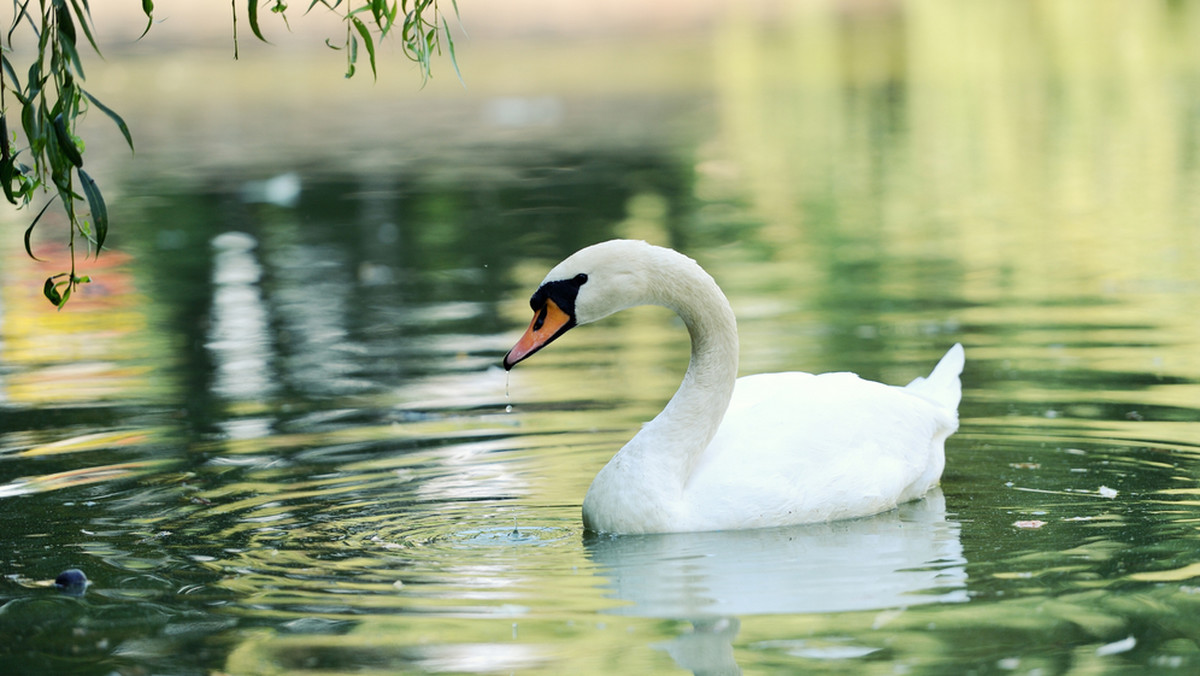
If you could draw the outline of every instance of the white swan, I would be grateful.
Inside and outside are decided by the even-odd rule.
[[[944,465],[944,440],[956,430],[964,354],[960,344],[951,348],[927,378],[919,378],[902,388],[864,380],[851,373],[812,374],[797,372],[763,374],[737,378],[738,344],[735,316],[717,284],[695,261],[672,250],[637,241],[613,240],[582,249],[553,268],[531,298],[534,318],[525,334],[503,360],[508,370],[576,325],[592,322],[629,307],[650,304],[666,306],[682,317],[692,339],[691,360],[681,385],[662,412],[640,430],[596,476],[583,502],[583,521],[588,530],[612,533],[651,533],[747,529],[854,518],[882,512],[919,497],[938,484]]]

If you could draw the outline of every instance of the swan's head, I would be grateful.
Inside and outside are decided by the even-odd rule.
[[[671,258],[686,258],[670,250],[634,240],[611,240],[582,249],[555,266],[547,275],[529,301],[534,315],[526,332],[503,360],[504,368],[510,369],[575,326],[596,321],[623,309],[643,304],[659,302],[649,293],[649,286],[656,276],[652,273]]]

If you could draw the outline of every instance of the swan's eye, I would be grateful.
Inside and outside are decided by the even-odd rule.
[[[572,278],[572,282],[577,286],[582,286],[588,279],[587,274],[581,273]]]

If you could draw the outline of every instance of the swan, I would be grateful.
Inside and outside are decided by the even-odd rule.
[[[620,534],[739,530],[842,520],[880,513],[921,497],[938,483],[944,467],[944,441],[957,429],[964,351],[959,343],[950,349],[929,375],[901,388],[865,380],[852,373],[772,373],[738,377],[738,336],[733,309],[713,278],[692,259],[673,250],[634,240],[612,240],[583,248],[552,268],[530,299],[534,316],[527,330],[502,361],[507,371],[572,329],[637,305],[662,305],[679,314],[691,337],[691,360],[679,388],[659,415],[649,422],[598,472],[585,497],[581,513],[587,531]]]

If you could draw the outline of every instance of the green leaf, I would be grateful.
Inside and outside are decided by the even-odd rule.
[[[108,217],[106,205],[102,195],[95,181],[81,168],[77,168],[76,171],[91,212],[94,229],[94,239],[97,256],[102,248],[107,235],[108,227]]]
[[[436,42],[436,36],[437,32],[435,27],[428,30],[425,34],[424,39],[419,43],[422,50],[421,61],[423,76],[426,81],[430,78],[431,72],[433,53],[433,49]]]
[[[377,81],[376,63],[375,48],[372,36],[364,23],[356,17],[352,16],[349,19],[356,30],[362,38],[369,56],[369,60],[373,76]]]
[[[106,106],[91,94],[85,90],[80,89],[90,102],[95,105],[115,123],[123,135],[132,152],[134,149],[134,145],[129,128],[121,116],[111,109]]]
[[[63,50],[75,71],[81,79],[85,77],[80,58],[76,49],[74,41],[64,37],[59,42]]]
[[[138,38],[139,40],[147,34],[153,23],[153,15],[154,5],[153,0],[142,0],[142,9],[148,20],[146,27]]]
[[[387,20],[388,25],[387,29],[388,33],[394,27],[397,16],[401,8],[399,2],[393,1],[391,9],[388,13]]]
[[[416,24],[419,19],[419,17],[414,18],[413,12],[406,13],[406,14],[402,28],[401,37],[402,42],[407,48],[411,40],[411,33]]]
[[[389,10],[387,0],[371,0],[370,8],[376,24],[381,32],[381,38],[385,37],[392,27],[399,8],[399,3],[394,0]]]
[[[3,186],[3,190],[5,197],[9,203],[19,208],[23,204],[17,198],[18,192],[13,190],[13,183],[15,171],[12,161],[4,161],[0,166],[0,182]]]
[[[74,140],[69,133],[62,113],[58,113],[54,118],[53,125],[59,148],[64,156],[76,167],[80,167],[83,161],[81,154]]]
[[[273,0],[274,2],[271,8],[271,12],[278,15],[283,20],[286,29],[290,32],[291,30],[286,12],[288,8],[285,0]]]
[[[258,0],[247,0],[248,16],[251,29],[254,35],[261,41],[265,43],[268,42],[260,30],[258,19]]]
[[[43,259],[39,259],[32,253],[30,241],[33,229],[37,224],[42,216],[53,202],[53,196],[42,208],[32,222],[25,232],[24,239],[25,249],[28,256],[34,260],[40,261]]]
[[[457,61],[454,42],[447,22],[444,16],[442,17],[443,23],[444,33],[450,57],[451,63],[460,82],[465,89],[466,85],[459,67]]]
[[[42,64],[40,60],[36,60],[30,67],[27,75],[26,92],[27,99],[31,101],[40,93],[45,80],[41,75],[41,66]]]
[[[89,26],[90,20],[90,8],[88,8],[86,0],[82,6],[79,4],[79,0],[70,0],[77,18],[86,38],[98,55],[100,51]]]
[[[13,205],[20,205],[12,188],[12,183],[14,171],[14,162],[9,159],[5,159],[0,162],[0,182],[6,199]]]
[[[46,278],[43,289],[43,293],[48,300],[57,307],[61,308],[63,303],[65,302],[64,299],[57,289],[54,281],[55,277]]]
[[[76,35],[74,23],[66,4],[59,2],[55,4],[55,17],[59,34],[71,42],[73,49],[76,39]]]
[[[21,5],[14,18],[9,31],[7,38],[9,45],[13,44],[12,37],[17,28],[20,24],[22,18],[29,22],[35,33],[38,34],[38,30],[37,26],[29,15],[27,9],[32,0],[26,0]]]
[[[44,137],[41,132],[40,117],[36,106],[31,102],[22,106],[22,127],[35,160],[44,145]]]
[[[19,79],[16,74],[11,64],[7,58],[0,52],[0,64],[2,64],[3,70],[12,81],[12,89],[19,94],[22,90]]]
[[[0,183],[6,199],[13,205],[20,206],[12,187],[12,183],[17,170],[16,156],[11,151],[7,126],[7,116],[0,111]]]

